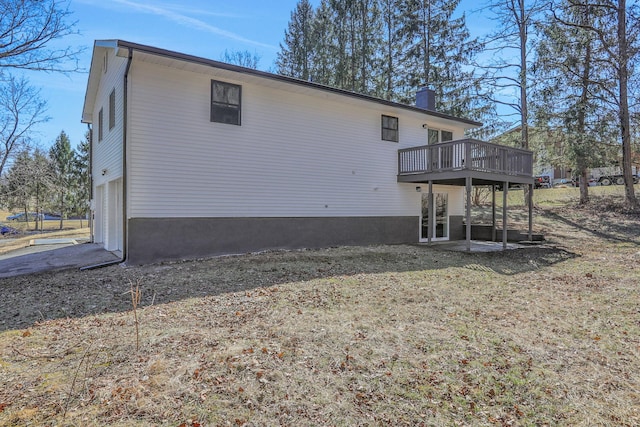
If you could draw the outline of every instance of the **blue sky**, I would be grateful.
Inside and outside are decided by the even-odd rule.
[[[268,71],[273,69],[275,59],[292,11],[296,7],[297,0],[237,0],[231,1],[203,0],[72,0],[68,3],[80,35],[70,36],[62,41],[73,46],[82,46],[86,48],[79,65],[89,71],[93,41],[97,39],[120,39],[219,60],[227,49],[231,51],[248,51],[261,57],[259,68]],[[87,127],[80,122],[88,73],[84,72],[67,76],[54,74],[28,73],[31,84],[41,89],[41,96],[48,101],[48,114],[52,119],[38,128],[38,133],[35,137],[43,148],[48,148],[63,129],[69,135],[73,147],[84,138]],[[469,16],[467,24],[473,33],[476,24]],[[320,0],[311,0],[312,5],[317,5]],[[463,3],[473,3],[473,0],[463,0]]]

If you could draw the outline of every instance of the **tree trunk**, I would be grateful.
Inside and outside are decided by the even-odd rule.
[[[61,195],[61,201],[60,222],[59,229],[62,230],[63,228],[63,216],[65,208],[64,205],[65,192],[62,192]]]
[[[591,69],[591,42],[590,38],[587,42],[584,60],[584,65],[581,83],[581,93],[578,114],[578,127],[577,131],[583,141],[578,142],[582,144],[587,143],[584,139],[586,134],[586,109],[588,101],[589,90]],[[578,169],[580,180],[580,198],[579,203],[582,205],[589,203],[589,187],[587,165],[587,160],[585,157],[583,146],[577,150],[576,165]],[[585,9],[581,18],[584,25],[589,25],[588,9]]]
[[[618,41],[619,65],[618,69],[620,102],[619,113],[622,141],[622,165],[625,184],[625,202],[629,208],[634,209],[639,207],[635,196],[631,158],[632,154],[631,149],[630,122],[630,117],[628,99],[628,69],[629,55],[626,34],[626,0],[618,0]]]

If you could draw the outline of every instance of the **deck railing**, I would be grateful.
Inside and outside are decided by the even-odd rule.
[[[470,139],[466,139],[430,145],[401,149],[398,153],[398,175],[405,175],[468,170],[516,176],[532,177],[532,153],[526,150]]]

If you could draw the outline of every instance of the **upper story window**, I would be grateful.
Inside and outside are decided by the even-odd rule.
[[[399,126],[398,118],[393,116],[381,115],[381,134],[382,140],[397,142],[399,141]]]
[[[238,125],[241,125],[241,87],[242,86],[213,80],[211,82],[211,121],[215,122]]]
[[[116,112],[115,103],[115,87],[110,94],[109,99],[109,130],[113,129],[115,126],[115,110]]]
[[[428,131],[428,145],[435,144],[442,142],[453,141],[453,132],[449,131],[429,128]]]
[[[103,112],[103,108],[101,108],[98,115],[98,140],[99,142],[103,140],[103,116],[104,116]]]

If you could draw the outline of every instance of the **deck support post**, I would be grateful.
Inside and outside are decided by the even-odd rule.
[[[528,211],[528,238],[529,242],[532,242],[533,240],[532,230],[533,226],[533,196],[534,186],[533,184],[529,184]]]
[[[504,182],[503,199],[503,211],[502,218],[503,228],[502,235],[503,245],[503,249],[507,249],[507,241],[508,235],[507,222],[507,199],[509,186],[509,182]]]
[[[434,210],[433,197],[433,181],[429,180],[428,183],[428,205],[427,209],[428,215],[428,219],[427,224],[428,230],[427,234],[428,238],[428,242],[429,246],[432,242],[433,226],[434,216],[435,214]]]
[[[466,249],[469,253],[471,250],[471,203],[472,181],[472,177],[466,177]]]
[[[496,221],[496,186],[494,183],[492,186],[491,184],[492,196],[492,233],[491,238],[492,242],[495,242],[497,238]]]

